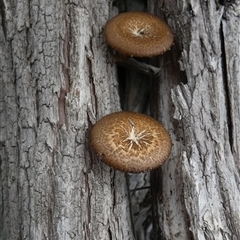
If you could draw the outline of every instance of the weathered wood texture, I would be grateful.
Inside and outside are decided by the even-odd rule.
[[[1,87],[0,102],[0,136],[1,184],[0,239],[19,239],[97,239],[133,239],[130,222],[129,205],[124,174],[110,170],[111,169],[95,159],[89,150],[88,134],[91,127],[99,118],[108,113],[120,109],[116,77],[116,70],[109,60],[107,48],[103,36],[103,27],[108,19],[110,10],[109,1],[104,0],[88,1],[13,1],[1,0],[0,5],[0,72]]]
[[[240,0],[234,1],[164,0],[156,1],[155,10],[157,14],[165,17],[172,28],[175,35],[175,44],[171,51],[160,57],[161,61],[170,61],[170,64],[165,67],[159,80],[158,104],[156,108],[160,111],[158,117],[170,131],[173,141],[173,147],[170,159],[163,165],[161,173],[155,173],[154,188],[158,193],[157,212],[155,218],[158,223],[158,232],[162,239],[175,240],[198,239],[235,240],[240,239],[239,227],[240,223],[240,183],[239,170],[240,162],[240,69]],[[161,186],[157,186],[160,182]]]

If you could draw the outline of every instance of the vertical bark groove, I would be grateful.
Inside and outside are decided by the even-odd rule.
[[[228,124],[229,142],[231,147],[231,151],[233,147],[233,129],[231,115],[231,106],[230,102],[231,102],[229,89],[228,88],[228,80],[227,67],[227,63],[225,49],[224,35],[223,30],[223,25],[221,21],[220,30],[220,39],[221,43],[222,61],[222,77],[223,75],[224,88],[226,96],[226,100],[227,118]]]

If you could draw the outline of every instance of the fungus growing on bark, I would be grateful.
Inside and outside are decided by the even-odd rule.
[[[107,43],[114,49],[119,52],[125,55],[133,57],[151,57],[159,55],[170,49],[170,48],[173,43],[173,36],[172,32],[170,28],[163,20],[158,17],[148,13],[140,12],[126,12],[118,15],[109,20],[105,27],[105,35]]]
[[[91,131],[90,138],[91,144],[94,151],[100,159],[108,165],[120,171],[136,173],[154,169],[160,166],[168,157],[170,153],[172,144],[171,139],[166,129],[157,121],[151,117],[143,114],[132,112],[126,112],[117,112],[107,115],[98,121],[93,127]]]

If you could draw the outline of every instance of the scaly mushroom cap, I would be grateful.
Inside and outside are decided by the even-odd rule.
[[[121,53],[125,55],[137,57],[150,57],[159,55],[170,49],[170,48],[173,43],[173,35],[171,30],[169,26],[162,20],[156,16],[152,15],[148,13],[140,12],[126,12],[118,15],[109,20],[105,27],[105,35],[107,43],[114,49]]]
[[[108,165],[120,171],[136,173],[154,169],[160,166],[168,157],[170,153],[172,144],[170,136],[164,127],[156,120],[146,115],[133,112],[117,112],[105,116],[96,123],[91,130],[90,139],[94,151],[98,156],[98,157]]]

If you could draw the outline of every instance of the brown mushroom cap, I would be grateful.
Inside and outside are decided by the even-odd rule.
[[[140,12],[126,12],[118,15],[109,20],[105,27],[105,35],[107,43],[114,49],[121,53],[125,55],[137,57],[150,57],[159,55],[170,49],[170,48],[173,43],[173,35],[171,30],[169,26],[161,19],[156,16],[152,15],[148,13]]]
[[[151,117],[143,114],[132,112],[117,112],[105,116],[96,123],[91,130],[90,139],[94,152],[98,155],[100,159],[110,166],[120,171],[136,173],[154,169],[160,166],[168,157],[170,153],[172,144],[171,139],[166,129],[157,121]]]

